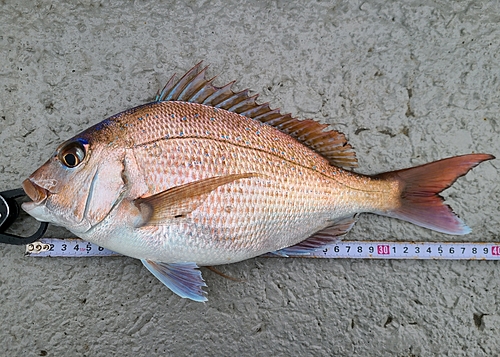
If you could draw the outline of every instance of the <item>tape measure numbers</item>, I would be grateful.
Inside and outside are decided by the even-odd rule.
[[[120,256],[120,254],[99,246],[93,243],[87,242],[77,238],[64,239],[50,238],[41,238],[39,241],[26,245],[26,249],[25,256],[42,257],[84,257],[107,256]]]
[[[328,246],[324,249],[313,252],[309,257],[323,258],[352,258],[375,259],[437,259],[460,260],[500,260],[500,243],[477,243],[427,242],[388,242],[344,241],[339,243]]]
[[[442,242],[392,242],[343,241],[327,246],[308,255],[290,255],[290,257],[317,258],[340,258],[363,259],[437,259],[460,260],[500,260],[500,243],[468,243]],[[26,255],[34,257],[82,257],[105,256],[119,256],[121,255],[92,243],[77,239],[42,238],[41,240],[26,246]],[[273,256],[278,257],[278,255],[269,254],[265,256]]]

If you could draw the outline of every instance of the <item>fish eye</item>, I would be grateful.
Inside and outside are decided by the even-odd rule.
[[[84,145],[78,141],[68,143],[66,146],[65,146],[60,149],[58,155],[59,160],[68,168],[73,168],[79,165],[85,158],[86,152]]]

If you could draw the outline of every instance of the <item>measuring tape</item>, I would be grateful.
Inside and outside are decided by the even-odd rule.
[[[460,260],[500,260],[500,243],[469,243],[433,242],[383,242],[351,241],[342,241],[325,247],[306,255],[295,255],[289,254],[290,257],[321,258],[381,259],[437,259]],[[41,240],[26,246],[26,255],[34,257],[84,257],[107,256],[120,256],[120,254],[86,241],[75,239],[42,238]],[[278,255],[266,254],[265,256],[272,256],[279,257]]]
[[[107,256],[122,256],[120,254],[99,246],[93,243],[87,242],[77,238],[64,239],[52,238],[43,238],[38,241],[26,245],[25,255],[35,257],[84,257]]]

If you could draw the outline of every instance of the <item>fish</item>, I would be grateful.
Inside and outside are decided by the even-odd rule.
[[[206,74],[207,68],[200,62],[179,79],[174,74],[152,102],[123,111],[100,122],[59,145],[52,156],[22,183],[29,200],[21,205],[24,210],[38,220],[64,227],[80,238],[124,255],[140,259],[146,268],[176,295],[199,302],[207,301],[206,285],[199,267],[234,263],[269,253],[280,255],[307,254],[339,240],[353,227],[360,213],[372,213],[399,219],[446,234],[463,235],[471,231],[438,194],[453,184],[455,180],[483,161],[494,159],[493,155],[476,153],[453,157],[410,168],[370,176],[356,173],[357,159],[353,148],[342,133],[312,119],[300,120],[265,103],[260,104],[248,89],[237,92],[232,91],[233,82],[217,88]]]

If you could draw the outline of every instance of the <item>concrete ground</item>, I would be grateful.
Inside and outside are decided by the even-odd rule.
[[[182,73],[201,60],[211,65],[210,74],[219,74],[218,85],[237,78],[237,88],[250,87],[266,101],[304,118],[312,117],[345,132],[355,147],[360,161],[358,172],[369,174],[406,167],[459,154],[484,151],[500,157],[499,131],[500,73],[500,4],[496,1],[259,1],[242,3],[238,1],[20,1],[2,0],[0,8],[0,189],[14,188],[52,154],[59,143],[109,115],[149,101],[174,72]],[[154,278],[137,260],[126,258],[26,258],[21,247],[0,246],[0,356],[180,356],[491,356],[500,354],[499,263],[490,261],[399,261],[280,259],[258,258],[220,268],[227,274],[247,280],[243,283],[232,282],[204,269],[210,300],[204,304],[180,299]],[[498,175],[499,161],[485,162],[446,191],[448,201],[473,230],[469,236],[455,237],[436,233],[389,218],[363,215],[348,238],[361,240],[468,241],[499,241],[500,224]],[[32,228],[27,218],[19,230]]]

